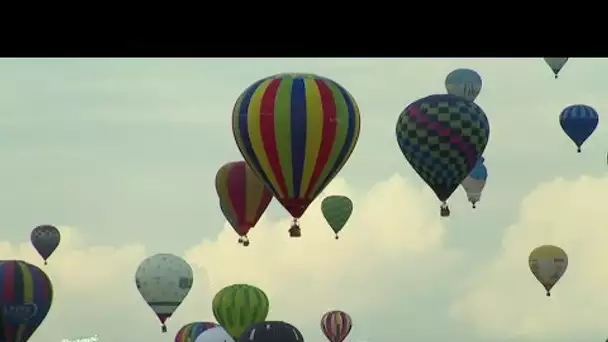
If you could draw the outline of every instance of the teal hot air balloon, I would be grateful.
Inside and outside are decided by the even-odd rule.
[[[443,95],[431,95],[420,99],[408,105],[400,115],[397,122],[396,129],[397,142],[404,156],[418,174],[429,186],[435,193],[441,202],[441,216],[449,216],[450,213],[446,201],[476,165],[478,159],[484,151],[489,140],[490,128],[488,120],[484,112],[477,104],[458,96],[447,94]]]

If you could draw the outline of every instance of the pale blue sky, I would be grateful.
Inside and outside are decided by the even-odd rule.
[[[588,206],[602,204],[602,196],[577,192],[578,176],[587,175],[599,184],[588,191],[607,188],[605,178],[607,145],[602,115],[607,109],[608,61],[601,59],[570,59],[558,81],[541,59],[375,59],[168,59],[164,60],[120,59],[42,59],[0,60],[0,175],[3,239],[15,245],[27,241],[31,227],[45,222],[73,228],[65,233],[87,241],[62,244],[48,269],[59,294],[46,322],[31,341],[36,342],[98,334],[101,340],[170,341],[174,335],[160,335],[153,316],[131,284],[136,264],[148,254],[168,251],[196,261],[203,289],[191,294],[169,323],[171,333],[188,321],[209,319],[208,302],[223,279],[234,279],[229,269],[240,269],[239,257],[229,258],[229,253],[253,253],[234,247],[235,234],[227,231],[218,206],[213,181],[217,170],[223,163],[241,158],[232,137],[230,116],[235,99],[246,87],[261,77],[283,72],[313,72],[336,80],[352,93],[360,106],[362,127],[358,146],[340,176],[342,184],[335,189],[348,189],[359,199],[354,203],[361,216],[352,219],[341,243],[343,277],[315,276],[316,267],[310,256],[317,253],[315,241],[336,245],[315,212],[309,220],[320,228],[296,241],[285,239],[285,212],[276,202],[271,205],[254,243],[274,248],[279,244],[307,244],[296,257],[284,251],[290,263],[273,268],[269,250],[257,250],[251,260],[269,265],[250,264],[250,275],[233,275],[241,280],[264,282],[276,295],[280,317],[300,327],[309,342],[322,342],[317,327],[321,309],[288,304],[288,288],[301,288],[314,279],[316,292],[339,292],[343,283],[350,295],[327,296],[327,306],[353,305],[355,325],[350,342],[398,340],[439,342],[445,340],[477,342],[595,340],[604,337],[596,326],[556,323],[560,336],[538,330],[547,322],[526,321],[515,339],[478,313],[478,306],[466,302],[481,286],[475,277],[500,260],[506,239],[525,240],[525,223],[540,231],[521,245],[526,247],[541,238],[563,240],[548,218],[522,219],[522,201],[536,191],[550,191],[537,186],[562,177],[574,198],[599,198]],[[491,137],[485,155],[490,178],[477,212],[471,211],[460,188],[450,199],[453,218],[438,221],[438,203],[401,155],[393,132],[397,117],[408,103],[432,93],[442,93],[445,75],[457,67],[475,68],[485,82],[477,101],[490,119]],[[561,130],[557,119],[562,108],[573,103],[591,104],[600,114],[600,125],[580,154]],[[384,226],[388,227],[373,247],[349,247],[348,233],[364,241]],[[35,258],[28,246],[12,250],[0,245],[0,257]],[[532,211],[552,215],[551,203],[576,200],[553,195]],[[522,290],[543,297],[541,286],[531,281]],[[582,237],[587,217],[572,210]],[[410,204],[390,211],[375,202],[380,201]],[[525,268],[527,255],[522,255],[522,282],[531,280]],[[513,309],[499,309],[501,313],[517,311],[517,294],[511,294]],[[284,276],[288,269],[305,278],[297,284],[295,278]],[[427,240],[430,251],[403,252],[425,244]],[[584,247],[607,234],[577,242]],[[282,240],[263,241],[270,230]],[[392,218],[404,210],[417,218]],[[82,280],[86,260],[94,265]],[[376,298],[389,294],[387,301]],[[569,295],[565,290],[556,297]],[[577,297],[570,302],[586,301]]]

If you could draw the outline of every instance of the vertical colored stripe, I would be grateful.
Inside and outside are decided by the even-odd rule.
[[[302,147],[306,152],[303,170],[301,177],[302,181],[299,187],[298,194],[300,198],[303,198],[311,184],[311,179],[314,172],[318,154],[321,144],[322,139],[323,119],[324,114],[321,99],[321,95],[314,79],[306,79],[306,98],[307,104],[305,116],[306,118],[306,145]]]
[[[323,122],[321,127],[322,131],[322,138],[321,143],[310,182],[304,198],[311,199],[312,191],[319,179],[323,170],[325,167],[329,157],[335,138],[337,122],[336,121],[336,107],[332,93],[323,80],[315,79],[320,95],[323,113]]]
[[[276,147],[279,160],[279,167],[282,173],[286,190],[284,196],[289,197],[293,196],[293,180],[297,179],[292,170],[292,165],[294,156],[293,153],[294,147],[292,143],[292,135],[297,121],[294,121],[293,112],[295,99],[293,97],[293,89],[292,85],[295,86],[293,78],[283,78],[277,91],[274,103],[274,128]]]
[[[309,105],[307,101],[308,82],[303,78],[299,77],[294,80],[291,92],[291,106],[290,111],[291,123],[290,127],[291,137],[290,136],[291,145],[292,163],[289,167],[293,175],[293,180],[290,185],[293,191],[290,194],[290,198],[300,198],[302,177],[306,157],[305,153],[307,144],[307,133],[310,129],[307,125],[308,121],[307,114],[307,109]]]
[[[244,228],[243,226],[246,208],[245,198],[246,194],[243,192],[247,191],[243,185],[243,181],[245,178],[245,167],[244,163],[231,163],[231,164],[227,172],[227,187],[229,199],[232,206],[235,211],[237,220],[239,227],[234,227],[239,229],[239,233]]]
[[[328,84],[340,92],[334,95],[341,100],[337,101],[345,111],[339,110],[340,115],[339,117],[340,127],[344,128],[346,132],[346,136],[341,144],[335,143],[336,152],[339,151],[338,156],[333,160],[333,166],[323,178],[323,182],[318,184],[318,186],[313,193],[313,197],[319,194],[340,171],[352,153],[357,143],[360,131],[360,113],[354,98],[341,86],[334,82],[328,80]],[[332,164],[331,160],[328,164]]]
[[[274,185],[270,183],[267,175],[261,172],[262,170],[260,162],[254,151],[250,135],[249,121],[251,116],[249,112],[254,93],[262,86],[265,90],[264,82],[268,79],[264,79],[257,82],[246,90],[238,100],[233,113],[233,130],[234,136],[240,151],[246,161],[253,167],[257,175],[263,179],[266,184],[274,190]],[[259,109],[259,103],[258,106],[255,110]],[[259,124],[255,127],[259,127]]]
[[[259,151],[254,143],[254,151],[264,153],[266,157],[266,163],[262,163],[262,169],[276,185],[275,189],[279,190],[280,197],[285,197],[287,193],[286,186],[278,155],[276,135],[277,127],[275,127],[275,118],[278,114],[275,110],[275,101],[278,89],[282,81],[281,77],[270,81],[260,99],[260,116],[259,124],[260,126],[258,131],[252,130],[260,135],[261,145]]]

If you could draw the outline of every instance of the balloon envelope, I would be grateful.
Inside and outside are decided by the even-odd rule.
[[[321,319],[321,329],[323,333],[327,338],[331,342],[343,342],[350,332],[352,328],[352,318],[346,312],[334,310],[335,311],[330,311],[324,314]]]
[[[568,60],[570,58],[566,57],[556,57],[552,58],[544,58],[545,61],[549,66],[553,72],[556,78],[561,70]]]
[[[137,288],[145,301],[152,309],[162,324],[165,332],[164,323],[172,315],[186,297],[192,287],[193,281],[193,274],[191,266],[180,257],[170,254],[161,253],[148,257],[140,263],[135,275],[135,280]]]
[[[445,202],[476,165],[478,159],[485,150],[490,134],[490,127],[486,115],[478,105],[461,97],[450,95],[431,95],[409,104],[399,117],[396,127],[396,133],[398,144],[404,156],[416,172],[431,188],[442,202]]]
[[[345,164],[353,151],[359,136],[360,124],[359,109],[352,95],[336,82],[327,78],[311,74],[279,74],[259,80],[244,91],[238,98],[234,107],[232,119],[233,134],[238,147],[245,160],[271,190],[277,199],[294,218],[300,218],[310,204],[338,173]]]
[[[232,226],[238,234],[242,236],[246,235],[250,229],[256,225],[261,216],[267,208],[272,199],[272,193],[244,161],[226,163],[219,169],[216,175],[215,183],[221,207],[228,220],[232,219],[237,226]]]
[[[234,340],[223,327],[217,326],[206,331],[201,334],[196,338],[195,342],[234,342]]]
[[[323,199],[321,206],[322,212],[326,220],[332,229],[336,234],[337,237],[338,232],[342,230],[352,213],[353,209],[353,203],[348,197],[344,196],[332,195]]]
[[[55,251],[59,244],[61,239],[59,230],[55,226],[49,225],[41,225],[34,228],[31,233],[31,242],[34,247],[45,262],[51,255]]]
[[[456,69],[448,74],[445,80],[445,86],[448,94],[459,96],[471,101],[475,100],[479,94],[482,87],[482,80],[480,75],[476,71],[469,69]]]
[[[568,263],[568,257],[564,250],[559,247],[552,245],[544,245],[536,248],[530,253],[529,260],[529,266],[531,271],[535,277],[541,284],[545,288],[547,296],[550,296],[550,291],[563,275],[567,269]]]
[[[36,266],[20,260],[6,260],[0,262],[0,304],[2,312],[1,329],[4,336],[0,336],[3,341],[10,342],[24,342],[28,340],[44,320],[50,309],[53,298],[53,286],[46,273]]]
[[[247,327],[252,324],[264,321],[268,315],[269,309],[269,303],[268,298],[264,292],[258,288],[254,286],[246,284],[234,284],[221,289],[214,297],[212,303],[213,313],[218,323],[234,338],[238,338]]]
[[[219,326],[215,323],[211,322],[192,322],[182,326],[176,334],[174,341],[177,342],[195,342],[196,338],[204,332],[208,330]]]
[[[565,108],[561,113],[559,118],[562,129],[575,144],[580,152],[580,148],[583,144],[591,135],[595,130],[599,122],[599,115],[591,106],[579,104],[577,105],[572,105]]]
[[[242,333],[238,339],[238,342],[304,342],[304,338],[300,331],[294,326],[286,322],[280,321],[266,321],[254,324],[250,326]]]

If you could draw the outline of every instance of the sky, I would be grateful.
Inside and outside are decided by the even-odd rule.
[[[307,342],[325,342],[319,327],[320,316],[330,308],[349,312],[355,322],[348,342],[414,341],[525,342],[604,341],[608,335],[604,314],[608,309],[608,268],[601,263],[608,258],[608,219],[604,202],[608,187],[604,111],[608,111],[608,61],[601,59],[570,59],[556,81],[543,59],[168,59],[0,59],[0,188],[1,226],[0,259],[21,259],[42,267],[53,281],[56,296],[49,314],[30,342],[49,342],[97,335],[100,341],[172,341],[176,331],[187,322],[213,319],[210,300],[225,285],[243,282],[263,288],[272,303],[269,319],[289,321],[301,330]],[[352,197],[355,209],[338,242],[320,214],[320,200],[315,201],[302,219],[302,238],[288,238],[289,216],[275,200],[250,234],[251,246],[242,248],[220,212],[214,187],[215,173],[224,163],[242,159],[231,134],[231,110],[240,92],[260,78],[282,72],[310,72],[334,79],[354,96],[362,113],[359,142],[345,167],[318,199],[335,193]],[[481,201],[473,212],[461,188],[451,196],[452,217],[439,218],[439,202],[402,156],[394,136],[397,118],[406,105],[429,94],[444,93],[444,77],[455,68],[473,68],[483,77],[483,87],[476,101],[487,114],[492,130],[484,157],[489,176]],[[172,253],[186,259],[194,269],[194,288],[167,324],[169,332],[162,335],[156,317],[137,292],[133,278],[139,262],[156,253]],[[569,267],[549,299],[528,269],[528,253],[541,244],[557,244],[569,254]],[[558,125],[562,108],[577,103],[592,105],[600,115],[600,124],[580,154]],[[30,229],[45,222],[60,227],[63,242],[45,267],[29,242]]]

